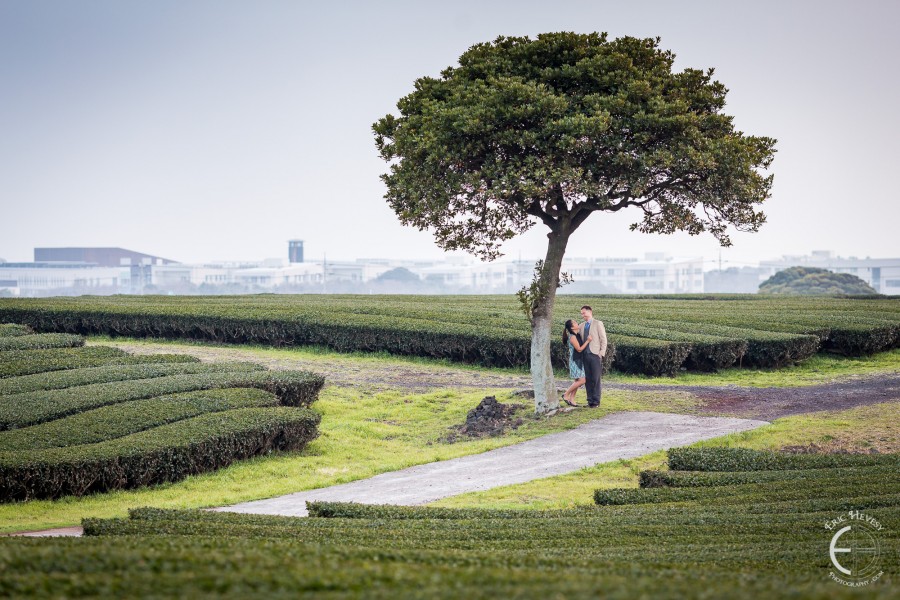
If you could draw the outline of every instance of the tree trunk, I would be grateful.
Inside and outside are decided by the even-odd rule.
[[[531,371],[533,382],[536,414],[542,414],[559,408],[559,400],[551,360],[551,344],[554,337],[553,309],[556,293],[560,278],[560,270],[569,235],[556,232],[548,233],[549,244],[540,277],[541,289],[545,292],[540,295],[534,304],[532,314]]]

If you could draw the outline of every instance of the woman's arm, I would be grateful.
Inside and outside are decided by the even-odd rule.
[[[579,346],[578,341],[578,337],[574,334],[570,336],[570,341],[577,351],[579,352],[583,351],[588,344],[591,338],[590,334],[588,338],[583,344]]]

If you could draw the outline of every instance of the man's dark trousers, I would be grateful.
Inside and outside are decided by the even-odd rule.
[[[587,402],[589,406],[599,406],[601,394],[601,381],[602,359],[599,355],[592,353],[586,348],[583,355],[583,360],[586,382]]]

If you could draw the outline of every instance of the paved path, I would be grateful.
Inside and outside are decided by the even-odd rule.
[[[215,509],[219,511],[297,516],[307,516],[306,501],[319,500],[355,502],[373,504],[417,505],[460,494],[514,484],[571,472],[586,467],[623,458],[637,457],[661,449],[685,445],[701,440],[755,428],[769,423],[763,421],[721,417],[703,417],[651,412],[621,412],[590,422],[568,431],[547,435],[528,441],[479,454],[421,465],[350,483]]]

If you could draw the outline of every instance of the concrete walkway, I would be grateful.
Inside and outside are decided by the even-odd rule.
[[[528,441],[479,454],[421,465],[345,484],[214,509],[219,511],[296,516],[307,516],[306,502],[316,500],[339,501],[376,504],[417,505],[460,494],[494,488],[572,472],[582,468],[619,459],[641,456],[657,450],[680,446],[731,433],[753,429],[769,423],[765,421],[722,417],[706,417],[650,412],[621,412],[582,425],[573,430],[547,435]]]

